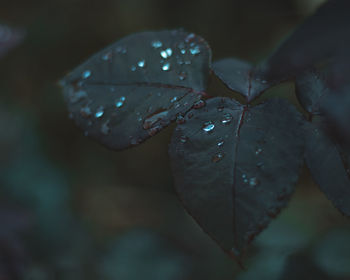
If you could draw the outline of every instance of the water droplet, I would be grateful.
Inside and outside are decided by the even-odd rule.
[[[103,106],[99,106],[96,111],[95,113],[95,117],[97,118],[101,118],[104,114],[104,110]]]
[[[132,65],[130,69],[131,69],[132,72],[136,71],[136,66]]]
[[[181,54],[184,54],[182,55],[186,54],[186,50],[185,49],[182,49],[180,50]]]
[[[204,126],[203,124],[202,130],[208,133],[213,131],[215,127],[215,123],[214,125],[213,123],[209,121],[209,122],[204,123]]]
[[[119,108],[123,106],[126,99],[123,95],[122,97],[121,97],[117,100],[115,101],[115,105],[118,109]]]
[[[212,162],[216,163],[222,160],[224,156],[224,154],[222,153],[219,153],[215,154],[212,158]]]
[[[250,186],[253,187],[257,186],[259,183],[258,179],[254,177],[252,178],[250,178],[249,183]]]
[[[201,100],[197,101],[195,104],[194,102],[193,108],[195,109],[199,109],[205,106],[206,104],[204,100]]]
[[[263,149],[262,148],[258,148],[255,153],[257,155],[261,154],[263,151]]]
[[[170,63],[166,63],[162,66],[162,70],[165,71],[169,71],[170,69]]]
[[[224,113],[223,120],[222,118],[221,123],[226,125],[230,123],[231,123],[231,122],[233,118],[231,114],[230,113],[226,113],[225,115]]]
[[[185,119],[183,115],[181,115],[181,114],[177,116],[176,120],[177,124],[181,124],[185,123]]]
[[[138,67],[143,68],[144,68],[146,64],[145,60],[142,60],[137,63],[138,65]]]
[[[127,53],[127,49],[126,48],[122,46],[118,46],[116,49],[117,52],[122,54],[126,54]]]
[[[91,116],[92,114],[91,109],[87,106],[83,107],[82,107],[80,111],[80,114],[83,116],[81,117],[87,118]]]
[[[102,56],[102,60],[107,61],[111,60],[112,56],[112,52],[110,51],[108,52]]]
[[[178,100],[178,97],[176,96],[174,97],[170,100],[171,102],[172,103],[173,103]]]
[[[110,133],[110,129],[108,125],[109,124],[109,120],[108,120],[102,124],[101,129],[101,133],[105,135],[108,135]]]
[[[82,73],[82,77],[83,79],[87,79],[91,76],[92,72],[89,70],[87,70]]]
[[[220,140],[217,144],[218,147],[222,147],[224,145],[224,141],[222,140]]]
[[[196,46],[190,49],[190,53],[193,55],[197,55],[200,54],[200,50],[199,46]]]
[[[157,41],[153,41],[152,43],[152,47],[157,49],[158,48],[162,47],[162,45],[163,45],[161,41],[155,40]]]
[[[162,50],[160,53],[161,57],[165,59],[166,59],[170,57],[171,57],[173,52],[171,48],[167,48],[166,50]]]
[[[185,143],[187,142],[188,139],[189,138],[184,135],[183,134],[180,138],[180,142],[184,144]]]
[[[194,40],[195,38],[195,34],[194,33],[190,33],[185,39],[185,42],[189,43],[190,42]]]
[[[167,117],[168,113],[168,111],[162,111],[151,115],[147,117],[146,118],[143,124],[143,128],[147,130],[153,127],[155,123],[162,120]]]
[[[266,80],[262,80],[261,83],[266,84],[267,84],[267,81]]]
[[[180,78],[178,79],[182,81],[186,79],[187,75],[185,72],[180,72],[182,73],[179,73],[178,77]]]
[[[244,179],[248,177],[247,176],[246,174],[242,174],[242,178]]]

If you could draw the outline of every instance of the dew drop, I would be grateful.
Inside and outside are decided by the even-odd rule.
[[[176,120],[177,124],[184,124],[185,122],[185,117],[184,116],[180,114],[180,115],[177,116]]]
[[[126,99],[123,95],[122,97],[121,97],[117,100],[115,101],[115,105],[118,109],[119,108],[123,106]]]
[[[189,50],[192,55],[196,55],[200,54],[200,48],[197,46],[194,47]]]
[[[132,72],[136,71],[136,66],[132,65],[130,69],[131,69]]]
[[[187,137],[184,135],[183,134],[180,138],[180,142],[184,144],[185,143],[188,141],[188,137]]]
[[[122,54],[126,54],[127,53],[127,49],[126,48],[122,46],[118,46],[116,49],[117,52]]]
[[[147,65],[146,64],[145,60],[142,60],[137,63],[138,67],[143,68]]]
[[[263,149],[262,148],[258,148],[255,152],[256,155],[260,155],[263,151]]]
[[[166,59],[170,57],[171,57],[173,52],[171,48],[167,48],[166,50],[162,50],[160,53],[161,57],[165,59]]]
[[[170,69],[170,63],[166,63],[162,66],[162,70],[165,71],[169,71]]]
[[[224,145],[224,141],[222,140],[220,140],[217,144],[218,147],[222,147]]]
[[[102,60],[107,61],[111,60],[112,56],[112,52],[110,51],[108,52],[102,56]]]
[[[168,111],[162,111],[157,113],[156,113],[149,116],[145,119],[143,124],[143,128],[147,130],[153,127],[157,122],[162,120],[166,118],[168,115]]]
[[[258,179],[254,177],[252,178],[250,178],[249,183],[250,186],[253,187],[257,186],[259,183]]]
[[[163,45],[161,41],[155,40],[157,41],[153,41],[152,43],[152,47],[157,49],[158,48],[162,47],[162,45]]]
[[[194,40],[195,38],[195,34],[194,33],[190,33],[185,39],[185,42],[189,43],[190,42]]]
[[[82,77],[83,79],[87,79],[91,76],[92,72],[89,70],[87,70],[82,73]]]
[[[266,80],[262,80],[261,83],[263,84],[267,84],[267,81]]]
[[[206,104],[204,100],[201,100],[197,101],[195,104],[194,102],[193,108],[195,109],[199,109],[205,106]]]
[[[180,51],[182,55],[185,55],[186,54],[186,50],[185,49],[181,49]]]
[[[208,133],[212,132],[214,130],[215,126],[215,124],[214,124],[210,121],[205,123],[204,124],[202,128],[202,130]]]
[[[224,156],[224,154],[222,153],[219,153],[215,154],[212,158],[212,162],[216,163],[222,160]]]
[[[180,72],[182,73],[179,73],[178,77],[180,78],[178,79],[182,81],[186,79],[187,75],[185,72]]]
[[[97,118],[101,118],[104,114],[104,110],[103,106],[99,106],[96,111],[95,113],[95,117]]]
[[[178,97],[177,96],[173,97],[170,101],[172,103],[173,103],[178,100]]]
[[[222,118],[221,123],[226,125],[230,123],[231,123],[231,122],[233,118],[231,114],[230,113],[226,113],[225,115],[224,113],[223,120]]]
[[[248,177],[247,176],[246,174],[242,174],[242,178],[244,179]]]

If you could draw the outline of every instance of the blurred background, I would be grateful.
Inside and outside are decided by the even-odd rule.
[[[16,0],[1,2],[0,23],[25,30],[26,34],[20,45],[0,59],[0,280],[20,279],[33,280],[59,279],[144,280],[237,280],[312,279],[350,279],[350,222],[338,213],[313,182],[307,170],[304,171],[290,205],[252,245],[245,260],[246,270],[240,269],[194,222],[186,213],[174,194],[167,150],[172,128],[167,129],[141,146],[122,152],[110,151],[84,136],[69,118],[60,89],[56,84],[67,72],[101,49],[128,34],[148,30],[180,28],[202,35],[212,47],[214,60],[231,56],[255,62],[265,57],[286,36],[324,1],[320,0],[180,0],[174,1],[146,0]],[[282,94],[295,103],[293,86],[287,84],[271,89],[265,96]],[[225,88],[213,79],[208,91],[225,94]]]

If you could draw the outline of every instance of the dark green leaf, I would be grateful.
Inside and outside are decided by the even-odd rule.
[[[313,71],[308,71],[299,76],[296,80],[296,90],[297,96],[301,104],[306,111],[312,114],[320,114],[321,112],[322,103],[325,99],[330,93],[330,91],[326,84],[325,77],[320,73]]]
[[[175,131],[170,148],[170,153],[175,180],[176,189],[186,209],[202,227],[225,251],[239,255],[249,242],[266,227],[272,218],[276,216],[287,203],[297,181],[303,153],[303,139],[300,128],[302,121],[301,115],[290,105],[286,101],[274,99],[255,107],[245,106],[231,99],[225,98],[213,98],[208,101],[206,106],[200,109],[189,112],[186,116],[184,123],[179,125]]]
[[[326,133],[323,122],[315,120],[314,123],[308,123],[307,126],[305,150],[305,157],[307,165],[314,179],[321,189],[332,202],[339,211],[350,217],[350,147],[339,144]]]
[[[253,100],[260,95],[260,94],[273,85],[273,83],[268,81],[264,79],[261,73],[252,65],[244,61],[238,59],[232,58],[228,58],[213,63],[212,68],[214,72],[225,84],[228,88],[241,94],[249,102]]]
[[[181,31],[164,31],[160,32],[147,32],[131,35],[106,48],[92,57],[67,76],[62,82],[66,99],[71,116],[82,129],[90,136],[112,149],[121,149],[137,144],[154,135],[181,114],[186,113],[201,97],[206,87],[210,68],[211,52],[206,42],[198,36]]]
[[[349,58],[349,54],[348,50],[350,45],[349,35],[350,19],[348,12],[350,8],[350,2],[347,0],[333,0],[327,2],[318,9],[314,15],[310,17],[294,31],[266,61],[264,64],[268,79],[283,80],[292,76],[296,75],[301,71],[323,62],[328,59],[334,59],[333,63],[341,62],[345,58]]]

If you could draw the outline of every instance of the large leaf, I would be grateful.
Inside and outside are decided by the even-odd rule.
[[[341,63],[345,58],[349,59],[349,54],[348,50],[350,45],[349,33],[350,23],[350,17],[347,15],[350,8],[350,1],[346,0],[332,0],[327,2],[318,9],[314,15],[309,18],[294,31],[265,62],[264,65],[268,79],[282,80],[286,78],[297,74],[301,71],[323,62],[329,58]]]
[[[225,98],[213,98],[208,101],[205,107],[189,112],[185,118],[185,122],[179,125],[175,131],[170,148],[170,153],[175,180],[175,187],[186,209],[202,227],[225,251],[239,255],[250,241],[254,238],[287,203],[297,181],[303,153],[303,139],[300,128],[303,122],[300,114],[290,105],[286,101],[273,99],[256,107],[244,106],[231,99]]]
[[[308,128],[306,133],[305,156],[307,165],[314,179],[320,188],[333,203],[343,214],[350,216],[350,146],[338,143],[328,135],[325,129],[325,125],[323,120],[315,119],[313,123],[307,123]]]
[[[203,91],[206,87],[210,68],[211,52],[206,42],[198,36],[181,31],[163,31],[161,32],[147,32],[135,34],[127,37],[108,47],[95,55],[78,67],[62,81],[65,96],[71,116],[82,129],[90,136],[112,149],[120,149],[135,145],[152,136],[166,126],[178,116],[187,112],[201,97]]]
[[[232,58],[228,58],[214,62],[212,68],[214,72],[226,85],[230,89],[239,93],[249,102],[257,97],[267,89],[275,83],[265,80],[260,72],[254,66],[247,62],[238,59]]]

